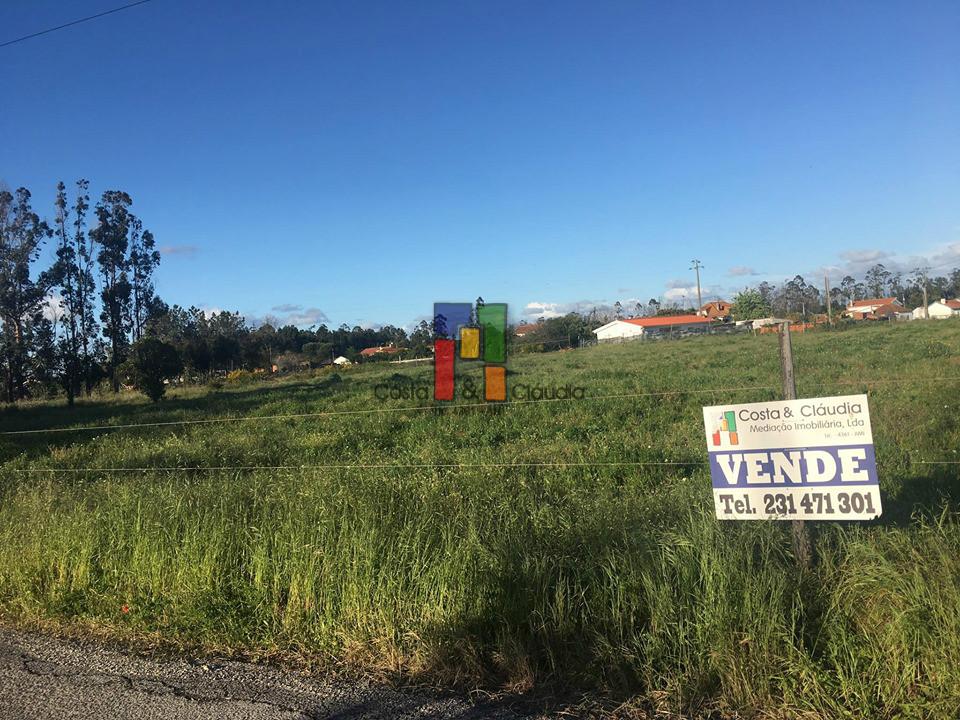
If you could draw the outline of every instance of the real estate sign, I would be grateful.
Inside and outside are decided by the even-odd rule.
[[[703,409],[717,519],[764,519],[857,520],[873,519],[882,513],[869,412],[866,395],[843,396],[708,407]]]

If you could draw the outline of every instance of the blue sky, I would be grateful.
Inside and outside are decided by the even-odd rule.
[[[0,114],[0,182],[33,190],[37,206],[50,214],[56,181],[87,177],[95,190],[126,189],[165,253],[156,284],[164,300],[304,323],[406,325],[429,314],[434,301],[507,301],[514,321],[596,303],[682,297],[693,283],[690,259],[703,260],[706,295],[726,294],[745,284],[833,267],[836,274],[880,259],[892,267],[960,262],[960,11],[957,2],[740,3],[722,2],[251,2],[154,0],[146,5],[0,49],[5,82]],[[106,0],[38,1],[0,6],[0,42],[122,4]]]

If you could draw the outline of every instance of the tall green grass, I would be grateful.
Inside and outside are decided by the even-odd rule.
[[[789,717],[955,717],[960,709],[960,488],[956,467],[918,462],[956,458],[960,325],[945,321],[795,337],[800,393],[805,396],[869,391],[886,515],[877,523],[818,524],[816,568],[802,574],[792,558],[788,529],[774,522],[720,523],[713,518],[700,410],[701,405],[777,398],[777,346],[771,337],[711,338],[605,347],[512,360],[511,382],[580,384],[590,396],[683,390],[691,393],[493,407],[377,413],[35,436],[5,436],[0,503],[0,612],[11,621],[42,619],[99,626],[117,632],[159,632],[176,640],[241,650],[292,652],[327,663],[472,686],[596,690],[654,710],[692,715],[713,713]],[[131,397],[67,410],[46,404],[2,413],[3,429],[368,409],[374,406],[372,387],[397,372],[393,365],[206,394],[192,390],[175,395],[158,410]],[[671,461],[670,466],[499,467],[497,463]],[[164,471],[151,467],[310,466],[296,471]],[[460,468],[322,467],[329,465],[462,463]],[[400,370],[404,378],[429,379],[429,368]],[[149,468],[123,474],[90,468]]]

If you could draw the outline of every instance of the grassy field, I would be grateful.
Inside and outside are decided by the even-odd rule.
[[[92,628],[122,637],[160,633],[169,640],[248,653],[298,656],[326,665],[476,687],[511,690],[578,689],[627,700],[640,710],[700,715],[879,718],[957,717],[960,702],[960,465],[922,463],[960,460],[960,323],[945,320],[794,336],[799,396],[869,392],[885,516],[873,523],[816,523],[817,565],[801,574],[791,554],[789,527],[776,522],[720,523],[714,519],[701,415],[702,405],[779,399],[778,347],[774,336],[716,337],[610,346],[512,358],[509,383],[583,386],[586,400],[402,411],[420,400],[376,400],[377,384],[430,381],[430,366],[369,365],[316,376],[214,390],[180,389],[156,407],[131,394],[68,408],[42,402],[2,411],[2,431],[70,427],[68,432],[0,436],[0,613],[6,621]],[[340,414],[84,431],[105,425],[326,413]],[[625,461],[675,464],[635,466],[611,464]]]

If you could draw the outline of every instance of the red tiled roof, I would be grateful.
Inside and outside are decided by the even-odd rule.
[[[524,334],[529,333],[534,331],[538,328],[538,324],[521,324],[516,327],[515,332],[517,334]]]
[[[379,346],[375,347],[366,348],[360,351],[360,356],[367,357],[380,353],[386,353],[390,354],[398,352],[400,349],[392,346]]]
[[[960,310],[960,300],[954,299],[949,300],[945,300],[943,304],[952,309],[956,310]]]
[[[675,315],[671,316],[661,316],[645,318],[632,318],[622,320],[625,322],[643,327],[659,327],[675,325],[685,325],[711,323],[712,321],[708,318],[696,315]]]
[[[852,308],[870,306],[880,306],[895,303],[897,303],[897,297],[888,297],[886,298],[879,298],[859,300],[853,302],[847,307]]]

